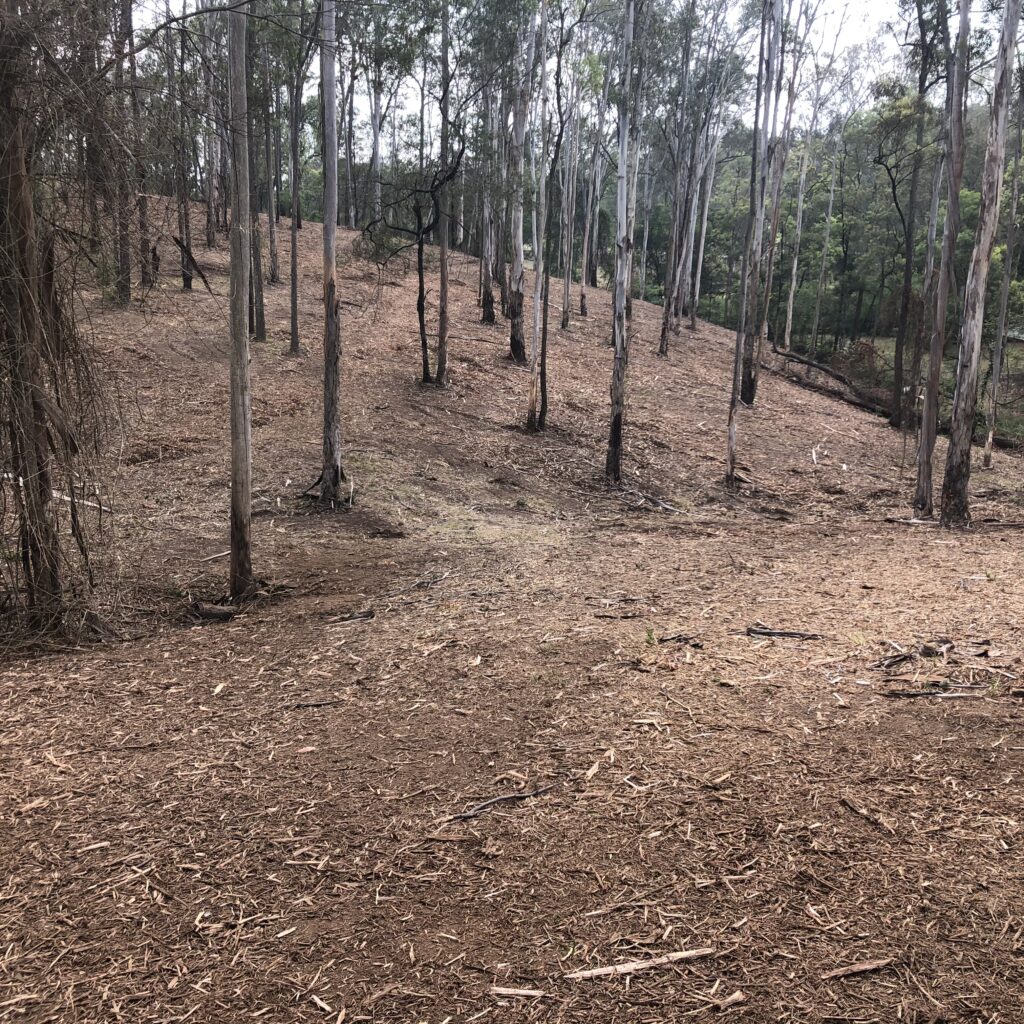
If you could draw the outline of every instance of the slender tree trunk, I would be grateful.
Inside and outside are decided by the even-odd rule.
[[[701,218],[700,241],[695,271],[693,280],[692,297],[690,305],[690,331],[696,331],[698,310],[701,291],[701,283],[711,196],[713,191],[716,170],[717,152],[720,137],[716,134],[711,150],[706,173]]]
[[[825,219],[822,254],[819,270],[811,332],[810,354],[813,358],[817,350],[821,305],[824,289],[828,264],[830,241],[838,163],[838,152],[840,143],[837,139],[833,151],[829,197]]]
[[[485,87],[483,103],[484,129],[485,175],[483,185],[483,205],[481,241],[481,291],[482,323],[494,324],[496,320],[495,315],[492,273],[494,261],[494,239],[492,177],[495,173],[494,144],[495,120],[493,105],[494,99],[490,83]]]
[[[185,146],[185,120],[183,99],[179,98],[179,86],[183,89],[184,81],[179,81],[175,63],[174,29],[167,28],[167,67],[169,103],[177,118],[176,135],[174,142],[173,172],[177,214],[177,236],[182,244],[179,254],[183,290],[192,290],[192,271],[185,249],[190,247],[190,221],[188,203],[186,168],[184,160]],[[167,20],[171,20],[169,0],[165,0],[165,12]],[[183,61],[184,53],[184,31],[179,29]]]
[[[984,311],[987,283],[998,220],[1005,154],[1007,114],[1013,74],[1016,33],[1021,7],[1017,2],[1007,2],[1004,9],[1001,37],[996,51],[991,113],[982,179],[979,219],[965,290],[965,301],[960,340],[960,353],[942,492],[941,521],[944,526],[966,526],[969,522],[969,485]]]
[[[539,54],[540,76],[540,164],[538,169],[535,155],[531,148],[531,160],[534,182],[533,242],[534,256],[533,303],[533,325],[530,356],[530,378],[526,427],[528,431],[537,431],[540,396],[540,363],[541,325],[545,268],[548,205],[546,192],[548,151],[547,38],[548,29],[546,0],[540,0],[540,33]]]
[[[571,287],[572,283],[577,190],[578,162],[580,137],[579,92],[578,78],[575,71],[570,103],[571,107],[571,117],[570,128],[572,135],[571,146],[569,150],[562,200],[563,209],[562,226],[562,258],[563,288],[561,325],[563,329],[569,329],[571,314]]]
[[[745,405],[752,405],[756,397],[757,379],[757,340],[760,334],[761,319],[759,313],[768,296],[762,293],[761,277],[767,188],[770,169],[769,156],[769,102],[764,102],[760,141],[759,178],[753,211],[754,233],[748,270],[747,295],[748,311],[745,322],[745,333],[743,343],[742,372],[740,397]],[[782,11],[782,0],[769,0],[764,11],[769,42],[765,50],[766,62],[763,79],[766,90],[770,95],[773,80],[778,69],[783,24]]]
[[[321,85],[324,99],[323,266],[324,301],[324,345],[323,464],[320,482],[320,502],[335,503],[343,500],[342,483],[345,479],[342,463],[341,377],[342,359],[340,324],[340,304],[337,293],[336,243],[338,202],[337,120],[335,23],[335,0],[323,0],[321,23]]]
[[[986,469],[992,468],[992,456],[998,408],[999,386],[1002,368],[1006,331],[1006,325],[1010,288],[1015,260],[1016,246],[1016,220],[1020,190],[1020,182],[1022,138],[1022,122],[1024,118],[1024,86],[1018,95],[1017,114],[1017,124],[1014,149],[1012,195],[1006,233],[1006,244],[1001,285],[999,312],[995,337],[993,341],[990,375],[986,396],[986,437],[983,464]]]
[[[209,10],[209,0],[204,0],[203,5],[208,11],[202,21],[202,36],[201,51],[203,63],[204,89],[206,104],[205,122],[203,133],[203,156],[206,198],[206,243],[208,248],[214,248],[216,244],[217,201],[216,144],[216,122],[213,67],[212,63],[213,49],[211,44],[214,36],[218,12]]]
[[[449,62],[449,10],[447,0],[442,0],[441,17],[441,105],[440,166],[441,184],[438,194],[438,226],[440,245],[439,313],[436,369],[434,383],[439,387],[445,387],[448,381],[447,363],[449,318],[449,273],[450,201],[449,165],[450,123],[449,118],[451,81]]]
[[[947,66],[947,90],[946,113],[948,133],[947,203],[929,349],[929,360],[917,456],[917,475],[914,502],[915,515],[929,518],[933,513],[933,455],[937,433],[941,378],[946,336],[946,325],[949,296],[955,287],[954,272],[954,256],[960,225],[960,190],[963,172],[965,143],[963,121],[970,28],[970,0],[960,0],[958,31],[955,56]]]
[[[383,86],[380,69],[375,68],[370,91],[372,144],[371,163],[373,198],[373,220],[378,223],[383,217],[381,143]]]
[[[114,212],[115,234],[114,240],[116,273],[115,286],[116,299],[119,305],[126,306],[130,303],[132,267],[131,255],[130,226],[132,204],[129,195],[129,186],[135,171],[130,161],[122,167],[121,161],[111,159],[111,171],[115,179],[115,208]],[[132,44],[122,4],[117,32],[116,48],[117,52],[114,68],[115,100],[119,115],[125,116],[125,52]]]
[[[600,191],[602,183],[602,160],[601,147],[604,131],[604,120],[607,107],[611,73],[612,61],[608,60],[605,65],[605,75],[595,123],[595,136],[589,166],[590,170],[588,181],[584,214],[584,225],[581,254],[580,289],[580,315],[584,317],[588,316],[586,291],[589,278],[590,256],[597,230],[597,211],[600,205]]]
[[[767,5],[762,10],[755,101],[749,181],[749,202],[745,242],[742,256],[740,280],[740,309],[735,340],[732,382],[727,422],[726,485],[730,488],[736,487],[736,449],[737,433],[736,418],[741,399],[743,382],[743,367],[747,321],[750,316],[751,295],[750,294],[755,236],[759,167],[762,157],[762,142],[758,132],[766,73],[765,56],[768,10]],[[752,301],[756,308],[756,287]]]
[[[241,0],[227,14],[229,25],[229,72],[230,136],[232,144],[232,210],[230,238],[231,438],[231,535],[230,590],[233,598],[240,599],[249,594],[254,587],[251,553],[251,418],[247,321],[250,261],[250,200],[246,66],[246,26],[248,0]]]
[[[291,202],[290,203],[290,343],[290,354],[297,355],[300,351],[300,340],[298,322],[298,195],[300,186],[299,121],[301,106],[301,75],[298,83],[290,82],[288,99],[289,109],[290,158],[289,169]]]
[[[630,128],[630,104],[632,89],[632,58],[635,9],[634,0],[625,0],[621,65],[618,101],[618,158],[616,178],[616,250],[612,334],[614,354],[610,394],[610,425],[604,475],[613,483],[620,483],[624,422],[626,407],[625,382],[628,354],[628,340],[626,330],[626,293],[633,240],[629,237],[628,184]]]
[[[264,90],[266,97],[264,109],[264,142],[267,191],[269,258],[269,283],[274,284],[280,283],[280,269],[277,236],[277,205],[275,198],[272,131],[271,124],[271,102],[272,87],[268,46],[264,46],[262,54],[262,66]]]
[[[521,39],[520,51],[525,50],[525,56],[516,90],[516,96],[514,105],[510,164],[513,177],[512,188],[512,274],[509,301],[510,337],[510,352],[513,359],[522,366],[527,363],[524,335],[523,320],[525,265],[523,230],[525,175],[525,143],[528,109],[532,85],[536,43],[533,19],[526,27],[526,40]]]
[[[254,116],[255,104],[250,102],[251,96],[247,101],[247,135],[250,170],[250,258],[251,262],[250,277],[250,288],[252,303],[251,333],[255,342],[264,342],[267,338],[262,267],[262,241],[259,214],[258,176],[259,158],[259,140],[254,130],[255,120]],[[254,47],[247,45],[247,56],[252,56]],[[250,23],[250,44],[254,34]],[[254,76],[247,74],[247,81],[252,81]]]
[[[132,0],[122,0],[128,43],[129,77],[132,120],[132,133],[137,194],[137,212],[139,232],[139,246],[141,269],[141,282],[144,288],[150,288],[154,283],[151,240],[149,225],[146,165],[141,153],[142,137],[142,117],[137,84],[137,63],[134,48],[134,35],[132,18],[133,8]]]

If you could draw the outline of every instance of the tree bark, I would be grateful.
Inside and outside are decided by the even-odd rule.
[[[992,468],[992,457],[998,409],[999,385],[1002,369],[1010,286],[1012,280],[1016,249],[1016,219],[1019,199],[1022,139],[1022,122],[1024,118],[1024,86],[1018,94],[1017,125],[1014,150],[1012,195],[1006,233],[1006,246],[1003,268],[998,319],[992,350],[990,374],[986,396],[986,436],[983,460],[983,466],[987,469]]]
[[[272,99],[272,86],[269,55],[269,48],[264,46],[262,56],[262,67],[265,96],[264,115],[264,144],[267,181],[268,238],[269,244],[269,283],[274,284],[280,283],[280,268],[277,235],[277,205],[275,198],[272,128],[271,123]]]
[[[604,475],[613,483],[620,483],[625,409],[625,379],[628,355],[628,340],[626,330],[626,292],[629,275],[628,265],[631,258],[632,240],[629,235],[628,184],[630,128],[630,104],[632,89],[633,36],[635,12],[634,0],[625,0],[623,27],[622,58],[618,99],[618,159],[616,177],[616,249],[612,335],[614,355],[610,394],[610,423]]]
[[[970,0],[960,0],[958,32],[955,54],[947,68],[947,90],[946,113],[948,128],[947,208],[945,217],[939,270],[929,346],[929,363],[922,414],[917,459],[917,472],[914,502],[915,515],[929,518],[933,513],[933,455],[937,432],[941,377],[946,337],[946,320],[950,292],[955,289],[954,270],[955,247],[960,225],[960,190],[963,172],[965,142],[963,123],[970,27]]]
[[[534,179],[533,243],[534,255],[533,298],[533,325],[530,356],[530,378],[526,430],[537,431],[540,396],[540,363],[541,325],[545,271],[548,205],[547,201],[548,121],[547,43],[548,24],[546,0],[540,0],[540,33],[539,48],[540,82],[540,160],[538,169],[535,155],[531,150],[531,161]]]
[[[991,113],[982,179],[979,219],[966,285],[964,311],[960,340],[960,353],[942,492],[941,523],[947,527],[968,525],[970,519],[968,490],[971,468],[971,457],[986,289],[998,220],[1005,154],[1007,116],[1020,3],[1009,0],[1004,9],[1001,37],[996,51]]]
[[[510,355],[520,366],[527,363],[524,335],[523,318],[525,266],[523,230],[525,175],[525,141],[528,111],[535,61],[536,40],[533,19],[525,29],[526,39],[520,31],[520,50],[526,48],[514,104],[510,164],[513,177],[512,188],[512,275],[509,299],[510,339]]]
[[[241,0],[229,12],[229,88],[232,185],[231,193],[232,209],[230,240],[230,290],[231,384],[230,409],[231,431],[231,528],[230,593],[235,600],[246,597],[255,587],[251,555],[251,418],[247,321],[250,262],[250,200],[246,66],[246,26],[248,0]]]
[[[451,79],[449,61],[450,33],[448,0],[441,0],[441,88],[440,185],[438,193],[438,227],[440,243],[440,265],[437,355],[434,382],[439,388],[448,384],[447,361],[449,322],[449,283],[450,201],[449,163],[450,129],[450,99]]]
[[[335,20],[335,0],[323,0],[321,23],[321,84],[324,98],[323,261],[324,305],[324,354],[323,463],[320,484],[320,502],[337,503],[343,499],[342,486],[345,476],[342,467],[341,371],[342,355],[340,325],[340,304],[337,292],[336,242],[338,203],[337,118]]]

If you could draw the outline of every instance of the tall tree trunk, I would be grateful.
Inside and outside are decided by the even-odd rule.
[[[579,310],[582,317],[588,316],[586,291],[589,278],[590,254],[597,231],[597,211],[600,205],[600,194],[603,173],[602,156],[602,146],[604,130],[604,119],[607,107],[612,65],[610,58],[605,63],[605,74],[594,127],[595,134],[589,165],[590,170],[587,187],[584,214],[584,224],[581,253],[580,288],[580,299]]]
[[[571,314],[571,289],[573,270],[574,236],[576,213],[578,164],[581,125],[579,109],[579,94],[578,69],[574,69],[570,103],[570,117],[571,145],[568,152],[562,200],[563,213],[562,218],[562,257],[563,289],[561,325],[563,329],[569,329]]]
[[[982,331],[987,283],[998,220],[1005,154],[1007,116],[1014,66],[1014,56],[1020,4],[1011,0],[1005,4],[1001,36],[995,58],[991,113],[982,178],[978,225],[966,284],[964,311],[960,339],[960,351],[941,501],[941,524],[948,527],[967,525],[970,519],[968,490],[971,468],[971,450],[974,430]]]
[[[995,337],[993,341],[990,375],[986,396],[986,438],[982,465],[987,469],[992,468],[992,455],[998,409],[999,385],[1002,369],[1010,286],[1013,276],[1016,248],[1016,220],[1020,190],[1021,153],[1022,145],[1022,122],[1024,118],[1024,84],[1018,94],[1017,121],[1014,150],[1012,195],[1006,233],[1006,245],[1001,286],[999,312]]]
[[[762,9],[755,95],[755,108],[753,124],[749,181],[749,200],[746,233],[741,265],[740,282],[740,306],[735,343],[732,381],[727,422],[726,485],[731,488],[736,487],[736,449],[737,433],[736,418],[742,394],[747,321],[751,316],[751,303],[756,308],[756,287],[752,289],[752,279],[756,274],[753,257],[756,229],[758,196],[759,166],[763,158],[762,141],[758,131],[766,77],[765,57],[768,14],[768,3]]]
[[[701,218],[700,240],[695,271],[693,280],[692,295],[690,306],[690,329],[695,332],[697,325],[698,308],[701,292],[701,285],[710,203],[714,185],[719,137],[716,133],[710,154],[706,171]]]
[[[259,215],[258,168],[259,140],[254,130],[255,118],[255,105],[247,96],[247,132],[250,179],[250,289],[252,297],[252,310],[251,333],[256,342],[267,341],[262,264],[262,241]],[[250,23],[247,47],[247,60],[253,56],[254,48],[251,44],[254,36],[253,27]],[[247,72],[247,82],[252,82],[255,76]]]
[[[265,102],[263,113],[265,162],[267,186],[268,231],[269,249],[269,283],[276,284],[280,282],[280,270],[277,237],[277,204],[275,200],[272,129],[271,125],[272,95],[272,88],[269,53],[269,48],[264,45],[262,55],[262,67]]]
[[[177,119],[176,130],[173,145],[173,172],[177,217],[177,236],[182,245],[179,251],[181,277],[183,290],[192,290],[192,270],[186,250],[191,248],[190,227],[185,156],[185,123],[184,100],[179,95],[179,90],[184,88],[183,80],[179,81],[175,60],[174,29],[167,28],[166,56],[169,104]],[[182,64],[184,60],[184,30],[179,29],[181,56]],[[165,14],[169,23],[171,19],[169,0],[165,0]]]
[[[942,368],[946,338],[946,325],[949,296],[955,287],[954,272],[954,255],[960,224],[960,190],[963,172],[965,143],[963,122],[970,32],[970,0],[960,0],[958,30],[955,54],[947,63],[947,84],[946,117],[948,128],[948,142],[947,203],[929,347],[929,362],[922,413],[917,459],[917,474],[914,501],[915,515],[929,518],[933,513],[933,455],[937,432]]]
[[[321,23],[321,85],[324,99],[323,262],[324,308],[324,383],[322,469],[320,484],[320,502],[333,503],[343,500],[342,483],[346,478],[342,468],[341,366],[340,304],[337,293],[336,244],[338,201],[337,120],[335,22],[335,0],[323,0]]]
[[[254,587],[251,553],[251,417],[247,320],[250,262],[250,201],[246,64],[246,26],[248,0],[241,0],[229,12],[228,82],[229,88],[232,185],[231,192],[232,210],[230,240],[230,295],[231,379],[230,411],[231,431],[231,533],[230,588],[233,599],[244,598]]]
[[[763,106],[760,143],[759,176],[753,211],[754,233],[748,270],[747,295],[748,313],[745,321],[740,398],[745,405],[752,405],[756,397],[757,379],[757,342],[761,327],[760,310],[769,297],[762,292],[761,276],[767,189],[770,171],[769,150],[770,139],[769,126],[769,104],[766,100]],[[783,29],[782,0],[768,0],[764,15],[768,37],[765,55],[764,83],[766,91],[770,94],[776,73],[781,69],[779,64]],[[776,96],[776,115],[778,104]]]
[[[143,136],[141,107],[138,94],[136,54],[134,48],[134,35],[132,18],[133,8],[132,0],[122,0],[128,45],[129,79],[136,188],[137,192],[137,209],[141,271],[141,282],[144,288],[150,288],[154,283],[151,240],[149,225],[146,166],[141,150]]]
[[[521,30],[518,51],[525,51],[514,102],[510,167],[512,175],[512,275],[509,300],[510,338],[510,352],[513,359],[522,366],[527,362],[524,337],[523,320],[525,266],[523,228],[525,177],[525,143],[528,109],[532,85],[536,42],[533,18],[525,28],[526,39]]]
[[[833,149],[829,197],[826,212],[821,260],[819,270],[811,332],[810,354],[813,358],[817,350],[821,305],[826,278],[829,256],[829,251],[838,164],[838,153],[840,142],[838,138]]]
[[[548,167],[548,93],[547,70],[547,35],[548,29],[546,0],[540,0],[540,30],[539,53],[540,77],[540,159],[538,168],[535,154],[531,147],[531,159],[534,181],[533,244],[534,253],[533,322],[530,357],[530,378],[526,427],[528,431],[537,431],[540,395],[540,363],[541,325],[545,268],[548,205],[546,188]]]
[[[24,124],[30,105],[18,92],[16,79],[20,44],[4,25],[0,30],[0,123],[0,289],[0,333],[4,338],[6,364],[10,375],[5,384],[9,392],[6,429],[10,432],[13,450],[10,469],[15,481],[16,521],[30,615],[38,628],[57,625],[64,607],[60,543],[53,501],[48,423],[40,398],[46,391],[41,355],[44,345],[55,340],[45,338],[41,314],[40,257]],[[4,5],[12,23],[17,22],[19,3],[9,0]]]
[[[628,354],[628,340],[626,330],[626,293],[633,242],[629,234],[628,186],[630,127],[630,105],[632,89],[633,38],[635,10],[634,0],[625,0],[622,51],[618,102],[618,159],[616,177],[616,248],[612,335],[614,355],[610,394],[610,423],[604,475],[613,483],[620,483],[624,422],[626,407],[625,382]]]
[[[371,159],[371,167],[373,198],[373,220],[379,223],[383,217],[381,147],[383,83],[381,79],[382,71],[375,68],[370,90],[372,146]]]
[[[437,356],[434,384],[443,388],[448,382],[447,359],[449,315],[449,272],[450,200],[449,164],[450,122],[449,117],[451,80],[449,62],[449,10],[447,0],[442,0],[441,17],[441,95],[440,172],[441,182],[438,194],[438,227],[440,242],[440,265]]]
[[[124,162],[111,158],[111,172],[116,180],[114,217],[115,227],[115,262],[116,268],[115,293],[118,304],[124,306],[129,304],[131,297],[131,280],[132,272],[130,226],[132,204],[130,198],[129,187],[135,171],[131,160]],[[117,28],[116,55],[114,67],[115,98],[118,108],[118,114],[123,118],[126,111],[125,91],[125,52],[131,46],[130,23],[124,16],[124,5],[122,4]]]
[[[289,170],[291,200],[290,205],[290,350],[290,354],[297,355],[300,351],[300,340],[298,322],[298,195],[300,186],[299,123],[301,104],[301,81],[289,83],[289,112],[290,157]]]
[[[212,44],[219,12],[210,9],[209,0],[203,0],[202,7],[208,11],[202,20],[201,53],[203,65],[203,76],[206,110],[203,131],[203,158],[206,200],[206,244],[210,249],[216,246],[217,195],[216,150],[216,122],[214,88],[213,53]]]
[[[481,236],[481,293],[482,323],[495,324],[495,315],[492,272],[494,261],[493,176],[496,170],[494,134],[495,130],[494,99],[492,87],[489,82],[485,87],[483,101],[485,162],[484,166],[482,227]]]

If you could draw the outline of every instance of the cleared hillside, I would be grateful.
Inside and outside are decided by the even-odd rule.
[[[91,301],[91,325],[124,399],[111,543],[121,585],[120,639],[94,648],[7,660],[0,673],[0,848],[5,880],[0,891],[0,1016],[35,1021],[676,1021],[721,1015],[752,1022],[1014,1021],[1024,1000],[1022,950],[1021,532],[1020,515],[1021,459],[997,452],[997,470],[974,475],[976,531],[954,534],[888,521],[907,515],[913,445],[876,418],[765,372],[757,405],[740,418],[740,454],[750,483],[735,495],[722,487],[731,337],[707,325],[678,336],[666,361],[655,356],[660,310],[637,303],[630,360],[624,491],[608,490],[601,477],[610,367],[606,293],[591,294],[591,317],[552,335],[550,431],[524,433],[527,374],[508,361],[506,329],[478,323],[475,262],[455,260],[451,388],[419,385],[414,276],[357,261],[343,235],[346,467],[355,481],[353,509],[326,514],[300,497],[319,472],[320,225],[302,229],[301,319],[305,357],[287,358],[288,286],[267,289],[270,342],[253,348],[256,567],[268,594],[228,623],[197,621],[188,608],[227,589],[227,246],[197,253],[216,294],[179,292],[168,257],[159,286],[127,314]],[[569,973],[700,949],[709,952],[627,974],[568,980]]]

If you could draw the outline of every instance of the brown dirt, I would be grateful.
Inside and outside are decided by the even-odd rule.
[[[1021,533],[990,524],[964,534],[885,521],[906,514],[912,450],[879,420],[770,375],[740,425],[741,458],[753,483],[734,496],[721,487],[730,339],[714,327],[681,333],[667,361],[654,356],[659,310],[638,303],[630,370],[624,492],[600,482],[610,362],[603,293],[591,296],[592,318],[553,338],[551,430],[541,437],[522,432],[528,377],[506,360],[505,328],[478,324],[474,264],[456,262],[452,387],[442,392],[419,386],[413,281],[355,262],[343,237],[347,470],[355,477],[355,509],[321,514],[297,497],[319,471],[319,229],[301,232],[303,359],[287,359],[287,286],[268,290],[271,342],[254,348],[255,566],[274,594],[228,623],[196,624],[186,606],[225,591],[227,480],[226,246],[200,255],[217,295],[179,293],[166,258],[161,286],[128,314],[91,303],[99,343],[128,394],[111,548],[122,586],[121,643],[8,660],[0,673],[0,859],[0,1018],[46,1021],[677,1021],[723,1016],[750,1022],[1024,1022],[1021,754]],[[1021,460],[999,452],[996,472],[974,476],[976,516],[1018,521]],[[566,980],[571,972],[706,947],[714,953],[621,976]],[[749,636],[756,622],[823,638]],[[492,987],[543,991],[533,996],[499,995]],[[510,793],[472,817],[453,816]]]

